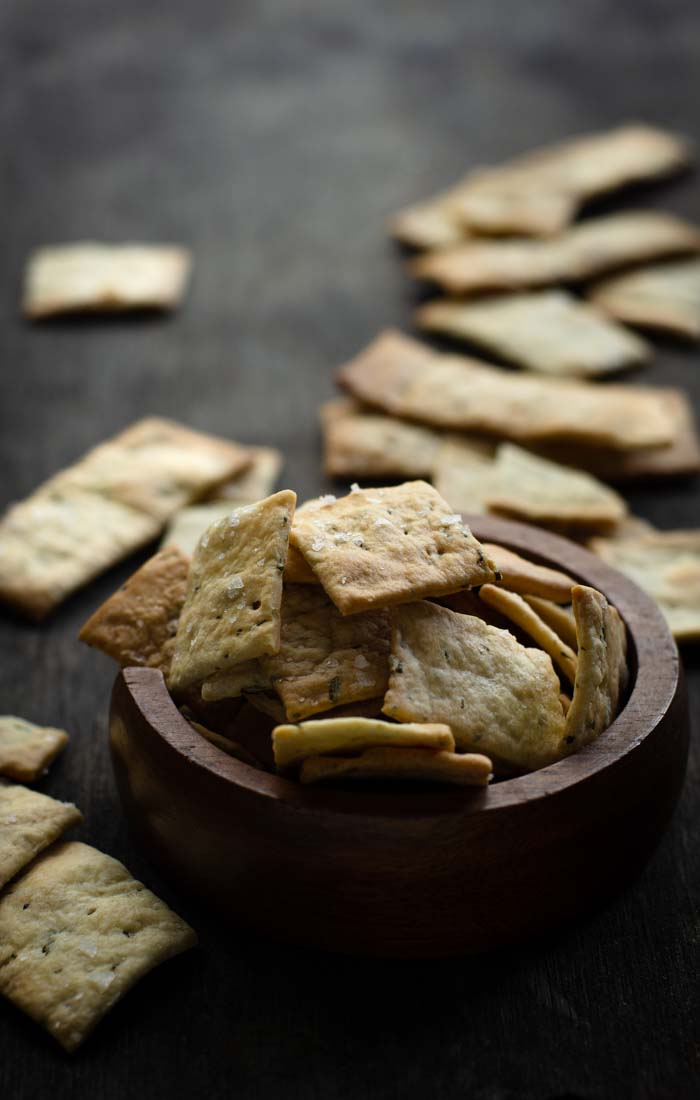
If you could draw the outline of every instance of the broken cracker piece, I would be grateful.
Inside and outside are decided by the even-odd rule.
[[[536,612],[521,596],[514,592],[499,588],[493,585],[483,585],[479,591],[479,597],[506,617],[523,631],[545,652],[549,654],[555,666],[559,668],[573,686],[575,680],[577,660],[576,654]]]
[[[529,771],[559,760],[565,719],[559,699],[560,685],[549,656],[541,650],[521,646],[510,632],[490,627],[480,618],[459,614],[432,603],[422,602],[400,606],[393,611],[394,626],[389,687],[385,697],[384,713],[398,721],[423,721],[429,719],[449,725],[460,750],[482,752],[502,765]]]
[[[476,539],[433,487],[420,480],[389,488],[356,490],[342,498],[308,502],[297,512],[290,539],[300,549],[328,594],[342,614],[353,614],[427,596],[437,596],[495,579],[495,574]]]
[[[131,876],[120,862],[82,843],[62,843],[49,851],[0,897],[0,992],[45,1028],[67,1051],[74,1051],[107,1012],[140,978],[159,964],[196,944],[196,933],[164,903]]]
[[[0,783],[0,889],[41,852],[55,841],[68,829],[83,820],[83,814],[72,804],[59,801],[48,796],[20,785]],[[0,953],[3,946],[3,937],[0,933]],[[0,975],[2,972],[2,960],[0,956]]]
[[[5,715],[0,717],[0,774],[20,782],[33,782],[41,776],[52,762],[66,746],[69,738],[65,731],[51,727],[42,727],[16,716]]]
[[[312,720],[296,725],[280,725],[273,730],[273,745],[276,765],[279,771],[289,771],[311,756],[342,754],[356,754],[370,748],[387,747],[399,747],[454,751],[455,741],[449,727],[443,723],[406,723],[400,724],[369,718],[346,717]]]
[[[603,594],[588,586],[576,585],[572,592],[572,602],[576,625],[578,644],[578,662],[572,701],[566,716],[564,747],[566,752],[572,752],[591,742],[609,727],[616,715],[621,694],[626,685],[628,676],[626,657],[627,644],[625,627],[616,609],[610,605]]]
[[[461,754],[445,751],[393,747],[368,749],[356,757],[313,756],[306,759],[302,765],[300,773],[300,782],[307,784],[340,779],[366,780],[371,779],[394,779],[444,783],[462,786],[486,786],[492,776],[493,767],[489,758],[480,754],[467,753]]]

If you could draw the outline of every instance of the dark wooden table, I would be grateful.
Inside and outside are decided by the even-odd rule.
[[[389,322],[407,327],[414,295],[383,232],[386,216],[399,205],[452,181],[465,167],[575,132],[637,117],[678,128],[700,140],[700,10],[692,0],[653,3],[613,0],[372,3],[127,0],[108,6],[89,0],[6,0],[0,11],[0,135],[3,149],[0,338],[2,351],[0,505],[29,492],[44,478],[138,416],[157,412],[244,441],[276,444],[287,454],[284,481],[303,496],[323,490],[315,406],[333,393],[332,370]],[[290,950],[218,926],[147,865],[127,833],[114,792],[104,730],[113,665],[75,641],[79,624],[138,563],[136,558],[91,586],[40,628],[0,616],[0,710],[68,727],[73,741],[41,788],[81,805],[87,818],[78,836],[121,859],[198,927],[202,947],[155,972],[127,997],[72,1060],[6,1002],[0,1005],[0,1094],[4,1099],[162,1097],[348,1098],[688,1098],[700,1095],[699,963],[700,753],[695,745],[684,795],[672,826],[642,878],[607,910],[549,940],[490,957],[413,965],[350,960]],[[182,241],[195,250],[196,278],[183,311],[172,318],[27,326],[18,317],[19,278],[26,255],[36,244],[86,238]],[[634,510],[664,527],[700,521],[697,483],[637,487],[629,495]],[[700,409],[698,352],[666,345],[640,379],[685,386]],[[634,198],[700,219],[697,174]],[[700,705],[700,661],[686,652],[693,709]]]

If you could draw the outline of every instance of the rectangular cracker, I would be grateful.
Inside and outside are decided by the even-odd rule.
[[[568,606],[561,606],[550,599],[537,595],[524,594],[524,599],[538,615],[573,651],[577,652],[578,644],[575,621],[572,608]]]
[[[12,879],[24,866],[32,861],[38,854],[55,841],[69,828],[83,820],[83,815],[74,805],[62,802],[23,786],[0,783],[0,888]],[[0,953],[3,948],[3,937],[0,933]],[[0,957],[0,976],[2,973],[2,961]],[[0,978],[0,992],[2,987]]]
[[[30,257],[25,274],[23,309],[26,316],[35,319],[76,312],[108,312],[149,309],[173,309],[181,302],[188,280],[191,266],[191,255],[188,250],[175,246],[79,242],[72,244],[41,248]]]
[[[641,328],[664,332],[674,336],[696,341],[700,340],[700,259],[689,259],[655,265],[608,278],[590,288],[586,297],[598,308],[617,320]]]
[[[382,747],[413,748],[454,751],[455,741],[448,725],[434,722],[399,724],[376,719],[351,717],[312,720],[301,723],[280,725],[273,730],[273,747],[276,766],[280,772],[297,768],[307,757],[334,754],[355,755],[367,749]]]
[[[665,616],[675,639],[680,642],[700,640],[700,530],[693,529],[652,532],[620,538],[595,538],[589,544],[590,548],[612,566],[626,575],[650,595],[658,604]]]
[[[493,766],[489,758],[479,754],[392,747],[368,749],[356,757],[313,756],[305,760],[300,770],[300,782],[307,784],[340,779],[364,780],[375,779],[409,780],[444,783],[462,786],[486,786],[492,776]]]
[[[170,666],[178,620],[185,600],[189,567],[189,557],[174,545],[159,551],[142,566],[102,605],[93,614],[80,630],[79,639],[112,657],[121,666],[143,666],[160,668],[166,676]]]
[[[431,429],[368,411],[334,416],[323,420],[324,470],[328,477],[375,479],[387,477],[417,478],[430,476],[440,444],[440,435]]]
[[[297,513],[290,537],[293,545],[300,549],[328,594],[343,615],[353,614],[427,596],[436,596],[494,580],[494,574],[478,542],[433,487],[421,480],[389,488],[357,490],[340,499],[307,502]]]
[[[450,203],[450,214],[476,233],[547,236],[559,232],[572,221],[580,207],[588,200],[634,183],[666,176],[685,167],[693,157],[689,141],[672,133],[651,126],[634,123],[599,133],[582,135],[524,154],[463,181]]]
[[[628,386],[605,386],[569,380],[512,374],[465,357],[443,355],[393,330],[387,330],[353,360],[340,369],[337,379],[355,398],[397,416],[438,427],[506,436],[520,442],[566,441],[592,446],[602,445],[621,451],[644,447],[662,447],[672,443],[676,427],[674,416],[653,389]]]
[[[168,684],[173,691],[180,692],[262,654],[276,652],[280,643],[280,610],[283,573],[296,494],[284,489],[265,500],[239,509],[210,526],[200,539],[192,559],[185,602],[179,621]]]
[[[652,351],[648,344],[622,327],[610,322],[603,313],[559,289],[530,293],[510,294],[473,302],[443,300],[430,302],[422,306],[415,315],[418,326],[459,339],[465,339],[523,368],[549,375],[568,377],[588,377],[611,373],[651,360]]]
[[[567,752],[572,752],[596,739],[611,723],[616,715],[621,694],[627,681],[626,651],[627,647],[625,627],[616,609],[610,605],[603,594],[588,586],[578,585],[572,591],[572,601],[578,641],[578,663],[572,700],[566,718],[564,743]]]
[[[479,598],[505,616],[522,631],[526,633],[543,651],[549,655],[553,663],[573,685],[575,680],[577,661],[576,654],[536,612],[521,596],[514,592],[491,585],[483,585],[479,591]]]
[[[210,500],[227,500],[239,505],[253,503],[272,494],[283,466],[283,455],[279,450],[270,447],[246,446],[246,451],[250,459],[250,465],[241,473],[215,488],[209,495]]]
[[[439,721],[451,726],[459,750],[482,752],[497,762],[526,771],[545,766],[559,758],[565,717],[559,699],[560,685],[549,656],[540,649],[522,647],[508,631],[498,630],[476,617],[460,614],[435,604],[423,602],[395,608],[390,679],[383,712],[398,721]]]
[[[204,502],[186,507],[176,512],[170,521],[161,541],[161,547],[177,547],[183,553],[191,557],[201,536],[211,524],[228,515],[238,506],[229,500]]]
[[[0,774],[20,782],[33,782],[43,774],[51,763],[65,747],[69,738],[65,731],[51,727],[39,726],[22,718],[3,714],[0,718]]]
[[[500,576],[499,585],[507,590],[521,594],[531,594],[561,603],[569,603],[571,598],[571,588],[576,582],[573,578],[564,572],[539,565],[498,544],[484,543],[483,547]]]
[[[0,899],[0,992],[43,1027],[68,1051],[74,1051],[113,1005],[145,974],[162,962],[195,945],[198,939],[192,929],[129,873],[120,862],[82,843],[63,843],[44,855]]]
[[[285,707],[287,721],[297,722],[311,715],[384,695],[388,679],[388,660],[390,648],[391,620],[388,611],[377,610],[350,616],[342,616],[320,586],[292,585],[284,588],[282,604],[281,644],[278,653],[259,659],[262,667]]]

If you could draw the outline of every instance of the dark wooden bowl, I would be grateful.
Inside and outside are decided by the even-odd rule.
[[[309,788],[234,760],[195,733],[170,700],[160,671],[130,668],[118,675],[111,698],[110,735],[115,774],[124,809],[152,860],[180,886],[213,904],[230,920],[276,938],[336,951],[409,957],[442,956],[490,948],[529,937],[576,918],[619,890],[643,865],[672,813],[684,776],[688,742],[688,712],[677,648],[656,605],[631,582],[578,545],[528,526],[478,516],[469,521],[476,535],[560,568],[603,591],[624,617],[630,640],[631,686],[627,701],[611,727],[594,743],[571,757],[532,774],[498,783],[484,790],[362,791]]]

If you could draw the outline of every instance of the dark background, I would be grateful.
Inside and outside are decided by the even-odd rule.
[[[1,414],[0,505],[27,494],[43,479],[140,415],[157,412],[242,441],[275,444],[287,454],[284,481],[304,496],[323,490],[315,406],[333,393],[332,370],[390,322],[407,327],[414,294],[384,233],[385,219],[399,206],[450,183],[472,164],[492,161],[548,140],[637,118],[679,129],[700,140],[700,11],[695,0],[448,3],[296,0],[276,2],[4,0],[0,5]],[[199,929],[202,946],[151,975],[116,1008],[73,1060],[9,1004],[0,1003],[0,1093],[9,1100],[55,1095],[106,1100],[119,1097],[356,1098],[686,1098],[700,1095],[698,974],[700,933],[700,805],[697,740],[682,801],[662,845],[639,881],[603,913],[545,942],[483,958],[408,965],[324,957],[267,943],[217,924],[159,878],[131,843],[114,792],[104,731],[113,666],[74,640],[80,623],[142,559],[134,559],[87,588],[41,628],[0,616],[0,710],[68,728],[72,743],[40,788],[81,805],[87,819],[77,835],[121,859]],[[22,264],[35,245],[88,238],[183,242],[195,251],[194,285],[182,311],[168,318],[27,326],[17,315]],[[700,512],[697,483],[634,488],[633,510],[665,527],[697,524]],[[685,386],[700,407],[698,352],[665,345],[639,380]],[[697,174],[632,198],[700,219]],[[700,661],[686,652],[694,711],[700,701]]]

